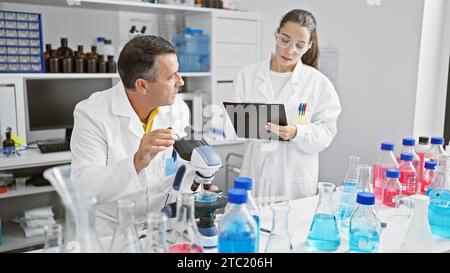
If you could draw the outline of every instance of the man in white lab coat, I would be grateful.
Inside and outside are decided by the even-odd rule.
[[[135,202],[136,218],[143,220],[147,211],[160,211],[164,204],[165,198],[172,185],[174,170],[167,169],[165,162],[171,162],[174,141],[176,137],[185,135],[183,130],[189,123],[189,110],[184,101],[176,96],[178,90],[184,83],[178,71],[178,63],[175,48],[167,41],[157,36],[140,36],[128,42],[121,52],[118,61],[118,70],[122,81],[110,89],[95,93],[77,105],[74,112],[74,127],[71,139],[72,165],[71,177],[80,192],[97,197],[96,223],[98,231],[101,235],[112,234],[114,227],[111,223],[117,221],[116,201],[120,199],[129,199]]]

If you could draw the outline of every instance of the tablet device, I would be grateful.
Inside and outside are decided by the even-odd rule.
[[[277,104],[255,103],[244,102],[240,103],[232,102],[223,102],[225,109],[237,135],[239,138],[252,139],[278,140],[285,141],[275,133],[270,132],[265,129],[265,124],[269,122],[283,126],[287,125],[286,111],[285,110],[284,104]]]

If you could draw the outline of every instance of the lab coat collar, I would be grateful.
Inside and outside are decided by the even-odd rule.
[[[144,132],[143,128],[138,116],[132,107],[130,102],[126,94],[126,91],[121,81],[115,87],[112,99],[112,113],[120,116],[129,117],[128,129],[135,135],[140,139],[143,136]]]
[[[273,88],[271,88],[270,83],[270,62],[274,55],[270,53],[269,57],[264,60],[259,67],[257,74],[259,80],[261,81],[258,87],[259,92],[267,99],[270,101],[275,101],[275,96]],[[291,89],[296,89],[297,85],[301,84],[303,80],[305,70],[305,66],[300,59],[293,71],[290,81],[291,85]]]

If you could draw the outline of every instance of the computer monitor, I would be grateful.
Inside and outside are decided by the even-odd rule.
[[[87,98],[93,93],[111,88],[114,81],[110,78],[95,78],[93,79],[30,79],[26,80],[26,95],[25,93],[26,103],[27,137],[27,143],[38,141],[52,139],[63,138],[65,134],[65,129],[72,130],[74,121],[73,118],[73,112],[77,103]],[[57,131],[54,129],[61,129]]]

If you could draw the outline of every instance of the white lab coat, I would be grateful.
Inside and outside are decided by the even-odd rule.
[[[144,219],[146,211],[160,211],[173,182],[173,175],[166,177],[164,170],[163,159],[171,156],[173,148],[169,148],[157,155],[151,162],[149,166],[137,174],[133,162],[133,157],[138,148],[144,132],[141,122],[132,107],[126,95],[122,81],[108,90],[94,93],[87,99],[77,105],[74,112],[74,127],[71,139],[72,163],[71,177],[79,190],[96,196],[98,200],[96,215],[96,223],[98,231],[101,235],[112,234],[114,227],[111,223],[116,221],[117,214],[116,201],[120,199],[129,199],[135,202],[136,219]],[[154,118],[152,130],[171,127],[175,132],[181,136],[185,135],[183,128],[189,124],[189,109],[182,99],[177,97],[173,105],[160,107],[160,113]]]
[[[341,112],[341,107],[337,93],[331,82],[320,72],[314,68],[299,62],[296,66],[289,80],[281,92],[275,95],[270,78],[270,57],[262,62],[244,67],[238,74],[230,99],[237,102],[281,103],[285,105],[288,124],[295,124],[297,128],[297,136],[289,142],[282,141],[246,140],[243,162],[240,175],[254,178],[255,182],[254,194],[258,197],[274,197],[294,199],[315,195],[317,188],[319,161],[318,154],[329,146],[336,134],[337,130],[336,125],[338,117]],[[296,117],[300,102],[307,103],[306,116],[300,120]]]

